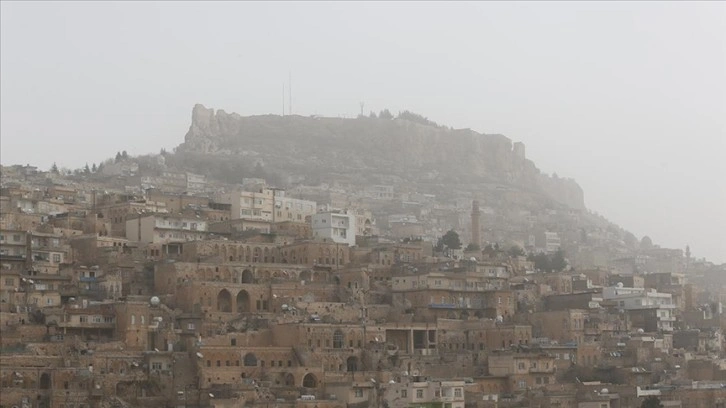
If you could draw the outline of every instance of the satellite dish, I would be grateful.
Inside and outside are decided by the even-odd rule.
[[[621,282],[618,282],[616,285],[617,288],[623,288],[624,286],[625,285]]]
[[[150,304],[153,306],[158,306],[160,303],[160,298],[156,296],[152,296],[150,300]]]
[[[601,390],[601,394],[609,394],[609,390],[606,388],[604,388]]]
[[[202,358],[204,357],[202,353],[198,352],[197,351],[196,355],[198,358]]]

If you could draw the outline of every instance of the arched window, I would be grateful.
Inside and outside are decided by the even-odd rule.
[[[257,360],[256,356],[252,353],[248,353],[243,357],[244,366],[248,367],[257,366]]]
[[[131,315],[131,325],[135,325],[136,324],[136,320],[135,315]]]
[[[336,330],[333,335],[333,348],[342,348],[344,344],[344,335],[342,331],[340,330]]]
[[[303,379],[303,387],[308,388],[316,388],[317,386],[317,378],[311,373],[307,373]]]

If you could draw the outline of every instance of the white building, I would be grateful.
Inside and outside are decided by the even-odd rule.
[[[671,294],[658,292],[654,289],[635,288],[625,287],[620,283],[615,286],[603,288],[603,300],[617,302],[617,308],[624,310],[653,309],[657,309],[656,314],[658,320],[657,325],[659,330],[672,331],[675,319],[673,312],[676,306],[673,302]]]
[[[273,222],[283,222],[287,221],[298,222],[306,222],[306,217],[311,216],[316,213],[317,207],[317,202],[293,198],[285,196],[285,191],[267,188],[263,188],[257,192],[239,191],[221,195],[217,199],[218,202],[231,205],[231,218],[236,219],[255,220]]]
[[[134,242],[157,243],[180,243],[190,241],[207,239],[208,233],[208,228],[206,220],[189,217],[182,217],[166,215],[149,215],[127,220],[126,223],[126,238],[130,241]]]
[[[341,212],[326,212],[316,214],[312,216],[312,224],[313,236],[317,238],[325,238],[330,239],[334,242],[339,243],[345,243],[352,247],[356,245],[356,219],[355,215]]]
[[[286,221],[299,222],[306,222],[306,218],[315,214],[317,210],[317,203],[314,201],[292,198],[286,196],[284,191],[277,191],[275,195],[275,213],[274,222],[282,222]]]

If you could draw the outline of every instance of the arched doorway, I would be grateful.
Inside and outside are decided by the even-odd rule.
[[[358,358],[355,356],[349,356],[346,362],[347,371],[349,372],[353,372],[358,371]]]
[[[256,356],[252,353],[248,353],[244,356],[243,360],[244,366],[249,367],[257,366],[257,360]]]
[[[303,379],[303,384],[302,382],[303,387],[308,388],[317,388],[318,382],[316,376],[311,373],[307,373]]]
[[[245,313],[250,311],[250,297],[247,291],[243,290],[237,294],[236,299],[237,313]]]
[[[284,376],[284,382],[285,386],[291,386],[289,387],[295,386],[295,379],[293,374],[291,373],[285,373]]]
[[[217,297],[217,310],[220,312],[228,312],[226,313],[232,312],[232,300],[230,292],[224,289],[220,291]]]
[[[43,373],[40,377],[40,383],[39,385],[40,389],[50,389],[51,387],[51,378],[49,373]]]
[[[254,283],[254,274],[249,269],[245,269],[242,273],[242,283]]]

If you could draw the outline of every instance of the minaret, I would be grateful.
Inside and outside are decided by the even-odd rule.
[[[479,204],[478,200],[474,200],[472,204],[471,221],[471,243],[480,247],[481,243],[480,234],[480,213]]]

